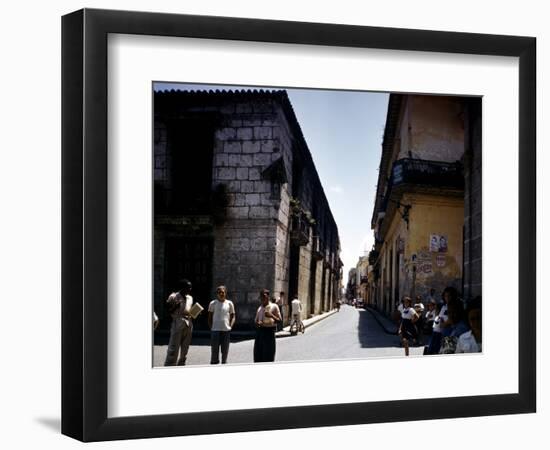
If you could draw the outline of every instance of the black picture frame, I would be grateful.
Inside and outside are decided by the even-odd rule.
[[[83,441],[92,441],[312,427],[525,413],[535,412],[536,406],[536,280],[536,38],[528,37],[447,32],[233,18],[84,9],[62,17],[62,433]],[[519,289],[519,385],[517,394],[511,394],[306,406],[111,418],[107,417],[108,386],[107,381],[107,193],[107,37],[109,33],[200,38],[298,44],[506,56],[519,58]]]

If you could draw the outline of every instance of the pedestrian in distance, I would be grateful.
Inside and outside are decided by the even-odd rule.
[[[442,329],[441,323],[446,319],[446,315],[442,315],[441,312],[443,305],[435,302],[434,313],[434,319],[432,327],[432,333],[429,340],[428,345],[425,349],[424,353],[430,355],[434,354],[438,354],[441,346],[442,336]]]
[[[303,325],[301,319],[302,306],[301,302],[298,298],[298,294],[294,294],[293,299],[291,303],[291,309],[292,317],[291,322],[289,327],[292,333],[293,326],[296,326],[296,334],[301,328],[303,333]]]
[[[254,344],[253,354],[254,362],[272,362],[275,360],[276,346],[276,337],[275,335],[277,322],[281,320],[280,312],[278,306],[270,301],[270,291],[263,288],[260,292],[260,304],[255,316],[256,336]]]
[[[399,344],[403,346],[403,343],[399,331],[402,319],[402,313],[404,308],[403,299],[402,299],[396,303],[392,312],[391,317],[392,321],[398,326],[398,330]]]
[[[188,351],[192,336],[193,326],[192,319],[190,312],[193,303],[193,299],[191,295],[192,285],[189,280],[184,279],[180,281],[179,291],[171,293],[166,302],[168,310],[172,318],[172,322],[170,330],[170,337],[164,366],[185,365]]]
[[[436,300],[432,298],[428,301],[427,308],[423,316],[423,333],[426,335],[431,335],[433,331],[433,325],[435,318],[437,314],[436,304]]]
[[[414,344],[417,339],[417,331],[415,323],[418,319],[418,314],[412,306],[412,301],[410,297],[404,297],[403,302],[403,310],[401,314],[402,318],[398,333],[400,335],[405,352],[405,356],[409,356],[409,344],[411,340]]]
[[[416,300],[413,307],[418,315],[418,319],[415,325],[417,329],[418,333],[418,342],[422,343],[423,339],[423,318],[425,307],[422,301],[422,297],[420,295],[416,295]]]
[[[217,287],[216,292],[217,298],[210,302],[208,310],[208,324],[211,331],[211,364],[219,364],[220,360],[220,348],[221,350],[221,363],[226,365],[230,343],[230,333],[233,327],[236,318],[235,309],[233,302],[227,299],[227,288],[222,285]]]

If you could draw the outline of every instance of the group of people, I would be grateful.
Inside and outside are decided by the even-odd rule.
[[[169,296],[166,302],[168,310],[172,318],[168,347],[164,366],[185,365],[193,331],[193,318],[191,313],[193,304],[191,281],[185,279],[180,282],[180,289]],[[259,296],[260,304],[255,314],[254,323],[256,330],[253,353],[253,362],[271,362],[275,361],[276,345],[276,332],[282,329],[283,319],[282,309],[284,302],[284,292],[280,292],[278,299],[271,299],[269,289],[262,289]],[[211,364],[219,364],[221,355],[221,364],[227,364],[230,342],[230,334],[236,319],[235,307],[232,301],[227,298],[227,290],[225,286],[221,285],[216,288],[216,298],[209,303],[208,310],[208,324],[211,336]],[[292,321],[301,321],[301,303],[295,295],[291,305]],[[153,322],[155,329],[158,323],[158,319],[154,313]]]
[[[446,287],[441,296],[441,301],[437,300],[435,290],[431,289],[427,301],[427,307],[425,307],[421,297],[417,295],[414,304],[411,297],[405,296],[396,309],[396,315],[399,320],[398,334],[405,351],[405,355],[409,356],[409,346],[425,344],[424,354],[440,354],[465,353],[481,352],[482,346],[482,335],[481,316],[482,308],[480,295],[467,303],[461,300],[457,290],[453,287]]]

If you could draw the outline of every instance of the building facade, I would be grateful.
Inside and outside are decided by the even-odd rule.
[[[368,256],[361,256],[358,260],[356,267],[356,279],[357,293],[357,297],[365,301],[367,300],[368,292]]]
[[[466,229],[466,223],[475,216],[480,221],[481,210],[477,208],[477,201],[481,199],[480,185],[481,169],[481,150],[480,129],[475,132],[474,122],[480,127],[480,100],[454,97],[391,94],[389,100],[375,204],[371,223],[375,236],[375,243],[370,259],[373,265],[374,301],[383,311],[390,313],[404,295],[427,297],[432,287],[439,295],[445,287],[452,286],[464,293],[466,268],[476,256],[481,261],[481,230],[470,226]],[[479,253],[475,255],[475,248],[465,253],[469,241],[474,248],[479,243]],[[465,179],[476,186],[465,189]],[[475,261],[469,268],[478,268]],[[473,175],[469,178],[464,176],[467,172]],[[480,281],[480,276],[471,281]]]
[[[163,91],[154,94],[154,222],[154,301],[157,312],[165,319],[164,301],[180,279],[187,278],[194,284],[194,298],[205,307],[214,296],[215,286],[225,284],[237,310],[237,327],[252,327],[260,289],[269,288],[275,297],[281,291],[286,293],[285,304],[294,293],[301,299],[306,317],[329,310],[338,298],[341,284],[340,244],[338,231],[309,150],[285,91]],[[206,313],[196,324],[205,327]]]
[[[357,297],[357,270],[355,266],[348,271],[348,279],[346,287],[346,297],[348,304]]]

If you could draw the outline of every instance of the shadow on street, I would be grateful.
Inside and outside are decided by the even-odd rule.
[[[358,309],[359,316],[358,323],[358,327],[359,341],[362,348],[397,348],[401,347],[398,336],[387,333],[381,325],[377,323],[370,313],[364,309]]]
[[[210,346],[210,332],[201,331],[197,333],[194,333],[192,338],[191,345],[202,346]],[[154,345],[161,346],[168,345],[170,334],[165,332],[161,332],[159,333],[155,333],[154,341]],[[241,334],[231,335],[230,340],[231,343],[242,342],[242,341],[253,340],[255,337],[255,333],[251,332],[250,334]]]

